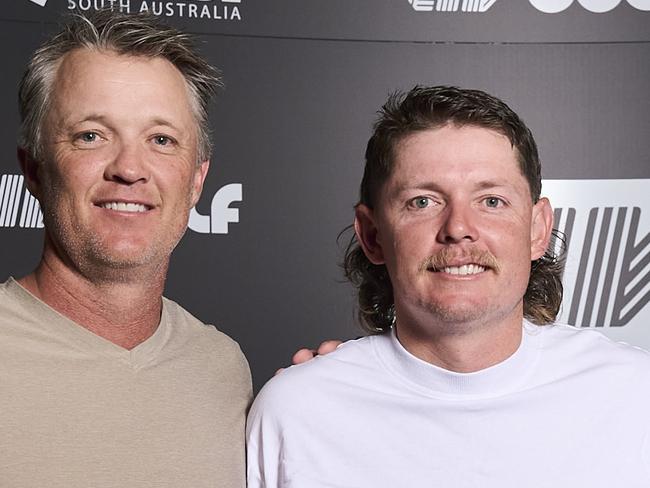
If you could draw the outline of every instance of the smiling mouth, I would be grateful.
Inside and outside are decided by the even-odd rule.
[[[130,213],[140,213],[145,212],[151,208],[146,205],[138,203],[114,202],[104,202],[98,205],[99,207],[111,210]]]
[[[421,263],[419,267],[420,272],[431,272],[454,276],[469,276],[478,275],[490,271],[496,273],[500,273],[500,266],[496,258],[488,251],[473,249],[468,249],[461,253],[450,249],[445,248],[424,259]]]
[[[432,270],[434,271],[443,272],[447,274],[456,275],[473,275],[481,273],[487,269],[485,267],[478,264],[465,264],[460,266],[446,266],[439,270]]]

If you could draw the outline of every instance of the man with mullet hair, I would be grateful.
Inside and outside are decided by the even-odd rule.
[[[536,145],[530,130],[504,102],[481,91],[441,86],[417,87],[405,94],[394,94],[382,108],[366,150],[366,164],[354,221],[355,233],[344,258],[345,273],[358,290],[360,319],[370,336],[343,344],[334,352],[290,369],[272,379],[261,391],[250,412],[247,430],[249,488],[301,487],[410,488],[420,487],[489,488],[613,487],[640,488],[650,487],[650,353],[608,340],[602,333],[554,323],[562,299],[561,260],[554,252],[550,201],[541,197],[541,170]]]
[[[170,255],[186,229],[189,212],[199,198],[211,155],[206,109],[219,79],[216,71],[196,52],[190,37],[145,15],[130,15],[107,11],[75,16],[35,52],[20,85],[20,127],[19,158],[29,190],[40,202],[46,230],[42,259],[32,274],[0,284],[0,486],[19,488],[173,488],[243,488],[245,484],[244,424],[252,392],[248,365],[238,345],[215,328],[200,322],[177,304],[162,297]]]

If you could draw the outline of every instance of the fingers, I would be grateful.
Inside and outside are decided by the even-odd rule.
[[[299,350],[293,355],[292,360],[292,364],[299,364],[303,363],[312,359],[317,355],[317,351],[315,350],[303,348]]]
[[[337,340],[329,340],[321,343],[317,350],[317,355],[322,355],[327,354],[334,351],[342,342],[343,341]]]
[[[321,343],[318,349],[312,349],[304,348],[297,351],[292,358],[292,364],[295,365],[304,363],[312,359],[318,355],[325,355],[335,350],[343,341],[337,340],[329,340]],[[275,372],[276,375],[281,372],[283,368],[282,368]]]
[[[292,364],[300,364],[308,361],[312,359],[318,355],[324,355],[329,353],[335,350],[343,341],[337,340],[329,340],[321,343],[318,349],[312,349],[304,348],[299,350],[293,355],[292,360]]]

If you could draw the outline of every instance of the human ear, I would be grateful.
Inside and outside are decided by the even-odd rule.
[[[541,258],[548,248],[553,228],[553,211],[548,198],[540,198],[537,203],[533,206],[531,224],[531,260],[535,260]]]
[[[355,216],[354,227],[357,239],[364,253],[370,262],[376,265],[380,265],[385,263],[383,252],[381,245],[378,239],[378,230],[373,210],[363,204],[358,204],[355,209]]]
[[[210,162],[207,160],[198,164],[195,168],[193,178],[191,191],[190,206],[194,207],[198,201],[201,195],[203,186],[209,167]]]
[[[41,182],[39,174],[40,166],[39,162],[33,159],[27,150],[21,147],[17,147],[17,157],[23,174],[25,179],[25,184],[30,193],[37,199],[40,201],[41,189]]]

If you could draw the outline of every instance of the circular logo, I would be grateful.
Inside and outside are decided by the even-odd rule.
[[[538,10],[545,13],[557,13],[566,10],[573,2],[573,0],[529,0],[532,5]],[[608,12],[612,10],[621,3],[621,0],[578,0],[578,3],[587,10],[591,12],[598,13]],[[650,0],[626,0],[631,6],[639,10],[646,11],[650,11]]]
[[[650,11],[650,0],[627,0],[630,5],[635,8],[639,10],[646,11]]]
[[[573,2],[573,0],[530,0],[530,3],[536,8],[542,12],[547,13],[557,13],[562,11],[569,7]]]
[[[585,9],[595,13],[600,13],[607,12],[611,10],[617,6],[621,0],[577,0]]]

